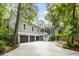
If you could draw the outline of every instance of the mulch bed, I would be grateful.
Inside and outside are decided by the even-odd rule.
[[[7,47],[6,45],[5,50],[2,54],[1,52],[0,55],[2,55],[11,51],[14,49],[15,49],[15,48],[8,46]]]
[[[5,48],[5,53],[6,53],[14,49],[13,47],[7,46]]]
[[[75,48],[70,48],[70,50],[78,51],[79,53],[79,47],[73,47]]]
[[[57,43],[62,45],[66,44],[66,41],[62,41],[61,40],[57,41],[54,42],[58,42]]]
[[[65,42],[67,41],[57,41],[55,42],[62,46],[67,43]],[[77,47],[69,48],[71,50],[78,51],[79,53],[79,46],[75,46]]]

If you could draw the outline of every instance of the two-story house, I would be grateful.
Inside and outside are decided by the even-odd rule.
[[[22,19],[20,19],[18,33],[18,42],[27,42],[36,41],[45,40],[45,36],[49,34],[47,33],[46,33],[43,31],[40,30],[43,28],[44,28],[44,26],[40,24],[41,23],[37,20],[36,20],[31,23],[27,23]],[[11,28],[14,29],[15,27],[16,19],[15,15],[12,15],[10,18],[10,22],[9,23]]]

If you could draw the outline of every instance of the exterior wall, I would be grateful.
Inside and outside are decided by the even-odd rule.
[[[28,24],[20,20],[19,27],[19,32],[23,32],[30,33],[40,34],[40,28],[34,25],[30,24]],[[24,30],[23,24],[26,24],[26,30]],[[32,26],[34,29],[34,31],[32,31]]]
[[[39,30],[42,29],[32,24],[28,24],[20,20],[18,32],[18,41],[20,44],[20,35],[28,35],[28,42],[30,42],[30,36],[34,36],[35,42],[36,40],[37,35],[38,36],[40,36],[38,37],[43,36],[43,38],[44,40],[44,33]],[[23,24],[26,24],[26,30],[24,30]],[[34,27],[34,31],[32,31],[32,27]],[[39,40],[42,40],[42,39],[39,38]]]
[[[30,36],[35,36],[35,42],[36,40],[36,36],[40,36],[38,37],[43,36],[42,38],[45,40],[45,36],[44,32],[41,32],[40,30],[41,28],[37,26],[32,24],[28,24],[24,22],[23,22],[21,19],[19,23],[18,36],[18,41],[20,44],[20,35],[28,35],[28,42],[30,42]],[[15,28],[15,20],[17,19],[14,19],[14,21],[10,23],[10,26],[13,28]],[[26,24],[26,30],[24,30],[24,25],[22,24]],[[34,29],[34,31],[32,31],[32,26]],[[40,37],[39,40],[41,40]]]
[[[18,32],[23,32],[28,33],[41,34],[40,29],[40,28],[32,24],[28,24],[24,22],[21,20],[20,19],[19,26]],[[17,19],[13,19],[10,23],[10,26],[13,30],[15,27],[15,22],[16,24],[15,20]],[[26,30],[24,30],[23,25],[24,24],[26,24]],[[32,27],[34,27],[34,31],[32,31]]]
[[[18,41],[20,44],[20,35],[25,35],[23,36],[28,35],[28,42],[30,42],[30,36],[34,36],[34,40],[36,41],[36,37],[39,36],[39,41],[43,41],[45,37],[44,38],[44,34],[38,34],[30,33],[18,32]],[[42,39],[41,37],[42,35]]]

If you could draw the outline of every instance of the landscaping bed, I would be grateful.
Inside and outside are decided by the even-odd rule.
[[[8,46],[5,46],[5,49],[3,53],[0,53],[0,55],[3,55],[17,48],[16,46],[16,48]]]
[[[63,48],[64,44],[66,44],[66,41],[65,41],[59,40],[61,41],[54,41],[58,44],[56,45]],[[71,50],[78,51],[79,53],[79,45],[77,44],[78,45],[72,48],[66,48]]]
[[[9,52],[15,48],[8,46],[6,46],[5,49],[5,53]]]
[[[57,42],[57,43],[62,45],[66,44],[66,41],[58,40],[59,41],[54,41]]]

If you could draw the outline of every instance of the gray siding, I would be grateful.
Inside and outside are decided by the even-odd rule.
[[[20,32],[33,33],[40,34],[40,28],[32,24],[28,24],[20,20],[19,27],[19,32]],[[23,24],[26,24],[26,30],[24,30]],[[34,31],[32,31],[32,26],[34,29]]]

